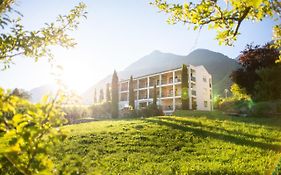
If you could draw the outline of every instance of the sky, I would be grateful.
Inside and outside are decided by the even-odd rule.
[[[215,39],[215,32],[205,29],[200,32],[187,29],[187,26],[182,24],[172,25],[168,25],[166,21],[167,17],[164,13],[159,13],[158,9],[148,4],[153,0],[85,0],[83,1],[87,6],[87,19],[82,19],[78,29],[70,34],[78,45],[73,49],[67,49],[58,47],[52,49],[54,56],[53,64],[63,66],[63,79],[68,86],[79,93],[83,92],[108,74],[112,74],[114,70],[120,71],[135,61],[155,50],[172,53],[179,55],[187,55],[193,50],[199,48],[203,48],[222,53],[232,58],[236,58],[248,43],[263,44],[271,40],[272,36],[272,27],[275,23],[268,19],[258,23],[252,22],[243,22],[240,31],[242,33],[233,47],[225,46],[220,46]],[[41,58],[37,63],[33,59],[19,56],[14,59],[14,64],[8,69],[0,72],[0,87],[9,88],[22,88],[28,90],[44,85],[54,83],[53,68],[46,58]],[[26,30],[32,30],[41,28],[45,23],[54,21],[59,14],[67,14],[67,12],[80,2],[76,0],[18,0],[15,8],[24,15],[22,22]]]

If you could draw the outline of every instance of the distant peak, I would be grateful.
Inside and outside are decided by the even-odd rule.
[[[150,53],[152,54],[158,54],[162,53],[162,52],[158,50],[155,50]]]

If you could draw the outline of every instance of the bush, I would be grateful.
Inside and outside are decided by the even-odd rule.
[[[156,116],[160,116],[164,115],[163,111],[161,107],[158,107],[152,104],[150,105],[149,105],[145,108],[138,110],[137,113],[138,117],[149,117]]]
[[[65,117],[68,121],[69,125],[70,124],[76,123],[74,122],[76,121],[83,118],[87,118],[91,116],[90,113],[90,111],[88,107],[75,105],[70,105],[72,106],[64,106],[63,109],[64,114],[65,112]]]
[[[256,116],[281,116],[281,100],[276,100],[278,101],[269,101],[259,102],[255,103],[251,109],[251,115]]]
[[[47,98],[43,99],[42,103],[34,104],[31,103],[26,100],[16,96],[11,95],[2,89],[0,87],[0,174],[54,174],[56,170],[58,173],[59,171],[49,156],[56,144],[66,136],[60,131],[59,126],[64,123],[63,117],[63,113],[60,108],[60,104],[56,99],[51,100]]]
[[[232,95],[231,97],[222,99],[223,98],[218,97],[215,101],[216,104],[219,110],[226,112],[232,112],[240,114],[247,114],[252,106],[252,101],[250,97],[246,94],[245,89],[241,89],[237,84],[233,84],[231,87],[231,91]]]
[[[95,104],[89,107],[89,112],[91,117],[96,118],[110,118],[111,116],[111,103],[109,102],[104,102],[106,103],[96,104]]]
[[[240,113],[242,114],[249,113],[250,110],[252,105],[252,101],[250,100],[243,100],[229,99],[225,99],[227,100],[223,100],[219,105],[218,109],[225,112],[231,112]]]
[[[152,104],[150,105],[147,106],[147,107],[136,110],[133,110],[133,109],[129,107],[127,108],[123,108],[120,112],[120,116],[126,118],[138,118],[145,117],[160,116],[164,115],[164,114],[161,107],[158,107]]]

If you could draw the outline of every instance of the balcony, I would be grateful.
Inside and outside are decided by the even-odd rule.
[[[147,83],[141,83],[143,84],[139,84],[139,88],[146,88],[147,87]]]
[[[164,85],[168,83],[167,79],[163,79],[162,81],[161,79],[161,85]]]
[[[128,94],[126,93],[121,93],[120,100],[121,101],[127,101],[128,99]]]
[[[121,91],[128,91],[128,82],[124,83],[122,83],[121,86]]]
[[[159,75],[157,76],[149,77],[149,87],[153,87],[155,85],[159,85],[160,81],[159,80]]]
[[[161,97],[173,97],[173,92],[165,93],[165,92],[161,94]]]
[[[175,78],[175,83],[180,83],[181,81],[181,79],[179,78]]]
[[[153,98],[154,96],[154,89],[150,89],[149,92],[149,98]],[[156,97],[159,98],[160,96],[159,90],[157,87]]]
[[[143,99],[147,99],[147,90],[143,90],[139,91],[139,100]]]
[[[146,88],[147,86],[147,78],[146,78],[139,80],[139,88]]]

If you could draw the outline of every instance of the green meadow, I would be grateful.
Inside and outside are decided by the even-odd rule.
[[[277,165],[281,155],[281,118],[269,118],[235,117],[227,116],[217,112],[208,113],[204,112],[185,112],[179,111],[173,116],[164,116],[141,119],[130,119],[108,120],[66,126],[62,129],[68,133],[68,137],[57,149],[54,154],[56,158],[55,161],[65,168],[75,168],[81,174],[174,174],[271,174]]]

